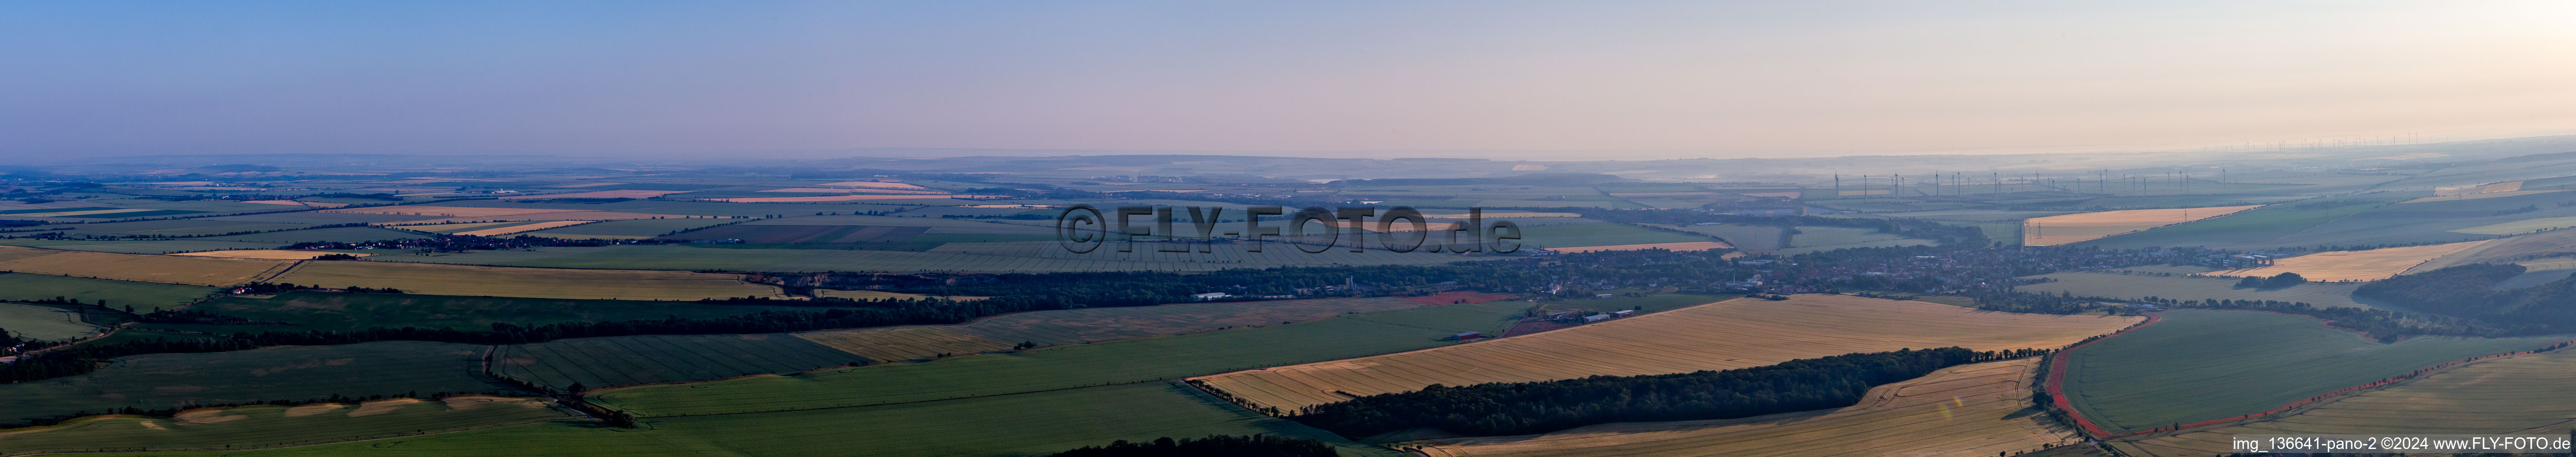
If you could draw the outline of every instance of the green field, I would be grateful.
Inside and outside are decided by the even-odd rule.
[[[674,301],[596,300],[396,294],[367,294],[311,292],[285,292],[272,297],[250,296],[228,296],[204,303],[191,309],[261,321],[282,321],[292,325],[209,326],[197,324],[138,324],[144,327],[220,333],[311,330],[344,331],[383,327],[452,328],[471,331],[488,330],[493,323],[509,323],[528,326],[567,322],[659,319],[667,317],[708,318],[752,314],[764,311],[822,311],[830,308],[745,305],[719,305]]]
[[[577,239],[595,237],[619,239],[632,239],[649,238],[676,231],[734,222],[739,220],[692,218],[675,218],[671,219],[635,219],[607,221],[531,232],[527,235]]]
[[[1880,233],[1873,229],[1827,226],[1799,226],[1797,234],[1791,236],[1791,247],[1777,251],[1781,256],[1849,248],[1929,245],[1937,243],[1929,240],[1914,239],[1894,234]]]
[[[2470,357],[2533,349],[2567,339],[2563,337],[2493,338],[2417,337],[2390,344],[2375,343],[2349,331],[2326,327],[2312,317],[2246,311],[2179,310],[2162,313],[2162,321],[2073,351],[2065,380],[2066,395],[2075,408],[2105,430],[2117,433],[2258,413],[2300,399],[2411,372],[2416,369]]]
[[[1677,229],[1716,236],[1744,251],[1770,251],[1784,248],[1780,238],[1781,228],[1776,226],[1764,226],[1733,224],[1677,226]]]
[[[553,406],[542,399],[465,396],[427,401],[404,399],[382,400],[355,405],[323,404],[296,406],[263,405],[190,411],[177,418],[105,415],[54,426],[0,431],[0,456],[45,452],[147,451],[203,451],[331,443],[545,421],[582,419],[582,414]]]
[[[0,330],[5,330],[5,335],[28,339],[54,341],[71,339],[96,334],[105,328],[81,320],[78,312],[58,307],[11,303],[0,303]]]
[[[418,437],[272,450],[190,454],[208,456],[271,457],[362,455],[390,457],[426,457],[681,456],[1034,456],[1117,440],[1144,441],[1162,437],[1195,437],[1213,434],[1268,434],[1322,439],[1340,446],[1343,455],[1393,457],[1404,455],[1352,442],[1293,422],[1259,416],[1172,382],[1144,383],[911,404],[769,413],[650,419],[642,429],[618,429],[577,422],[551,422]],[[111,454],[146,457],[153,454]]]
[[[577,383],[586,389],[645,384],[712,380],[759,374],[782,374],[866,362],[863,358],[786,334],[729,334],[725,335],[649,335],[568,339],[540,343],[499,346],[494,353],[492,367],[497,374],[557,389],[566,389]]]
[[[1161,380],[1255,368],[1356,357],[1455,344],[1444,337],[1464,331],[1497,332],[1514,323],[1527,302],[1495,302],[1411,308],[1266,327],[1242,328],[1175,336],[1125,339],[1098,343],[1056,346],[1003,354],[961,356],[920,363],[894,363],[816,372],[790,377],[757,377],[686,385],[633,387],[597,393],[596,401],[647,416],[691,415],[873,405],[1029,392],[1063,388]]]
[[[161,307],[175,307],[214,295],[220,288],[44,275],[28,273],[0,274],[0,300],[19,301],[49,300],[58,297],[78,299],[84,303],[97,303],[102,300],[112,307],[135,306],[137,310],[146,312]]]
[[[67,377],[12,384],[0,384],[0,422],[14,422],[86,412],[93,414],[123,407],[158,409],[183,405],[321,399],[336,395],[352,396],[451,393],[514,392],[518,389],[478,376],[483,346],[445,343],[393,341],[329,346],[282,347],[233,352],[156,354],[122,357],[98,371]]]
[[[1002,342],[1016,343],[1026,341],[1044,345],[1081,343],[1161,335],[1192,333],[1232,327],[1263,326],[1330,318],[1351,313],[1366,313],[1418,307],[1423,304],[1387,297],[1244,302],[1196,303],[1169,304],[1157,306],[1089,308],[1027,312],[988,317],[969,324],[945,328]]]
[[[1555,248],[1616,245],[1711,241],[1705,237],[1655,230],[1625,224],[1611,223],[1593,223],[1589,224],[1548,225],[1532,225],[1523,227],[1522,242],[1526,245]]]
[[[2353,290],[2360,287],[2362,283],[2308,283],[2285,288],[2239,288],[2234,279],[2176,276],[2135,275],[2097,272],[2069,272],[2035,276],[2057,279],[2053,282],[2018,286],[2016,291],[2055,294],[2064,292],[2076,295],[2124,299],[2136,299],[2149,296],[2179,300],[2229,299],[2236,300],[2274,300],[2288,302],[2303,302],[2319,306],[2348,307],[2370,307],[2351,296]]]

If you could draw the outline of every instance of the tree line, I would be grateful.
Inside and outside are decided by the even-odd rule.
[[[2526,267],[2514,264],[2473,264],[2449,267],[2422,273],[2400,275],[2365,285],[2355,290],[2355,296],[2383,300],[2406,307],[2464,319],[2478,325],[2498,328],[2501,334],[2537,334],[2560,333],[2576,330],[2576,275],[2539,285],[2498,290],[2497,286],[2529,271]]]
[[[1287,419],[1347,436],[1367,436],[1424,427],[1477,437],[1544,433],[1600,423],[1721,419],[1844,407],[1857,404],[1871,387],[1920,377],[1949,366],[2042,354],[2036,349],[1979,352],[1957,347],[1853,354],[1794,360],[1764,367],[1660,375],[1604,376],[1541,382],[1492,383],[1453,387],[1435,384],[1413,392],[1378,394],[1345,401],[1302,408]]]

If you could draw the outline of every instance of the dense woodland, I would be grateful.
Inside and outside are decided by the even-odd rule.
[[[1336,451],[1326,443],[1314,439],[1286,438],[1269,435],[1236,436],[1232,435],[1211,435],[1206,437],[1174,439],[1166,437],[1147,442],[1131,442],[1120,440],[1105,446],[1089,446],[1051,454],[1051,457],[1196,457],[1219,456],[1262,457],[1338,457]]]
[[[1362,437],[1424,427],[1465,435],[1488,436],[1536,434],[1601,423],[1722,419],[1854,406],[1872,386],[1921,377],[1941,368],[1982,361],[2037,355],[2041,350],[1982,352],[1952,347],[1934,349],[1852,354],[1789,361],[1776,365],[1730,370],[1642,376],[1603,376],[1543,382],[1493,383],[1454,387],[1435,384],[1414,392],[1382,394],[1304,408],[1287,418],[1349,437]]]

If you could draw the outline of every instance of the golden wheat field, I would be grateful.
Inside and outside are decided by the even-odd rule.
[[[2022,231],[2025,245],[2048,246],[2068,244],[2226,215],[2260,207],[2264,205],[2171,209],[2120,210],[2060,215],[2025,219]]]
[[[360,261],[315,261],[305,263],[276,278],[273,282],[338,287],[394,288],[417,294],[583,299],[680,300],[751,296],[776,296],[781,292],[775,287],[744,282],[739,275],[677,271],[532,268]]]
[[[2309,281],[2375,281],[2399,274],[2430,260],[2479,245],[2494,240],[2482,240],[2465,242],[2352,251],[2332,251],[2275,260],[2272,265],[2233,270],[2218,271],[2198,274],[2204,276],[2272,276],[2284,273],[2296,273]]]
[[[940,353],[965,354],[1012,349],[1014,345],[935,326],[842,331],[793,334],[798,337],[839,350],[880,362],[901,361],[935,357]]]
[[[2382,389],[2366,391],[2322,402],[2287,414],[2242,422],[2193,429],[2180,434],[2155,435],[2113,442],[2113,446],[2136,456],[2196,456],[2227,453],[2232,434],[2562,434],[2573,420],[2567,411],[2576,411],[2576,392],[2565,387],[2576,382],[2576,351],[2561,350],[2478,361],[2458,366]]]
[[[304,260],[335,253],[322,251],[263,249],[253,250],[227,250],[179,253],[171,255],[209,257],[263,259],[294,260]],[[371,256],[376,254],[354,253],[343,253],[354,256]]]
[[[1576,253],[1600,251],[1622,251],[1627,250],[1664,249],[1675,251],[1695,251],[1713,249],[1730,249],[1735,247],[1724,242],[1705,241],[1701,242],[1686,242],[1593,246],[1556,248],[1549,249],[1563,253]]]
[[[2070,316],[1990,312],[1926,302],[1810,294],[1779,301],[1745,298],[1553,331],[1388,355],[1235,372],[1197,378],[1237,396],[1285,410],[1368,395],[1414,391],[1430,384],[1465,385],[1495,382],[1531,382],[1608,375],[1664,374],[1764,366],[1794,359],[1911,348],[1960,346],[1976,350],[2055,348],[2094,335],[2111,332],[2143,319],[2138,317]]]
[[[0,271],[135,281],[194,285],[227,286],[256,281],[289,266],[291,262],[265,259],[129,254],[77,251],[64,251],[0,245]]]
[[[1442,439],[1421,442],[1432,446],[1420,450],[1428,456],[1711,456],[1901,455],[1906,456],[1984,456],[2033,450],[2078,441],[2072,429],[2040,415],[2026,414],[2039,358],[1971,364],[1948,368],[1920,378],[1874,387],[1856,405],[1842,409],[1789,413],[1725,420],[1623,423],[1596,425],[1539,435]]]
[[[592,223],[598,221],[577,221],[551,221],[505,227],[458,232],[454,235],[477,236],[497,236],[543,230]]]
[[[2453,196],[2486,193],[2519,191],[2524,181],[2508,181],[2477,186],[2457,187],[2440,187],[2436,189],[2435,196]]]

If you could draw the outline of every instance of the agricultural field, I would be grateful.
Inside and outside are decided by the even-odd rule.
[[[2361,283],[2309,283],[2283,288],[2260,288],[2236,287],[2237,280],[2205,277],[2124,274],[2097,272],[2068,272],[2034,276],[2056,279],[2052,282],[2017,286],[2016,291],[2048,294],[2071,293],[2080,297],[2086,296],[2133,300],[2151,296],[2168,299],[2185,300],[2229,299],[2236,300],[2274,300],[2288,302],[2302,302],[2323,307],[2372,307],[2351,296]]]
[[[1936,243],[1929,240],[1914,239],[1895,234],[1880,233],[1873,229],[1827,226],[1799,226],[1791,237],[1791,247],[1773,252],[1780,255],[1789,255],[1849,248],[1931,245]]]
[[[2275,260],[2271,265],[2206,273],[2205,276],[2272,276],[2284,273],[2296,273],[2311,281],[2375,281],[2406,272],[2430,260],[2479,245],[2491,241],[2473,241],[2468,242],[2350,251],[2331,251]]]
[[[68,224],[37,227],[46,231],[65,231],[67,236],[200,236],[250,231],[289,230],[307,228],[309,224],[215,220],[207,218],[191,219],[157,220],[80,224]]]
[[[2282,415],[2191,430],[2177,434],[2161,434],[2111,442],[2113,446],[2136,456],[2196,456],[2227,452],[2230,436],[2237,434],[2558,434],[2566,430],[2568,410],[2576,409],[2576,396],[2565,389],[2576,370],[2576,351],[2562,350],[2491,359],[2456,366],[2388,387],[2334,398]]]
[[[2520,261],[2565,256],[2576,253],[2576,231],[2549,231],[2497,239],[2440,256],[2409,269],[2407,273],[2416,273],[2454,266],[2481,263],[2514,263]]]
[[[185,405],[322,399],[337,395],[353,396],[452,393],[514,392],[519,389],[478,376],[483,346],[446,343],[391,341],[329,346],[281,347],[229,352],[156,354],[122,357],[98,371],[67,377],[0,385],[0,423],[87,413],[94,414],[124,407],[159,409]]]
[[[491,457],[620,456],[721,455],[800,456],[1039,455],[1118,440],[1147,441],[1163,437],[1194,437],[1212,434],[1270,434],[1324,440],[1337,446],[1345,456],[1399,457],[1403,454],[1354,443],[1299,424],[1254,414],[1174,383],[1150,382],[1013,395],[908,404],[767,413],[647,419],[644,429],[617,429],[576,422],[549,422],[389,440],[206,455],[230,457],[286,457],[356,455],[438,457],[469,455]],[[995,430],[1009,433],[964,433],[960,430]],[[152,454],[115,454],[140,457]]]
[[[548,421],[585,419],[580,413],[560,408],[543,399],[463,395],[431,400],[405,398],[370,401],[354,405],[331,403],[291,406],[264,405],[190,410],[171,418],[124,415],[91,417],[56,426],[0,430],[0,455],[65,452],[136,451],[212,451],[332,443]]]
[[[1300,300],[1171,304],[1156,306],[1092,308],[1027,312],[988,317],[963,325],[888,328],[800,333],[796,336],[881,361],[900,361],[932,357],[939,353],[964,354],[1010,349],[1016,343],[1027,342],[1047,346],[1162,335],[1193,333],[1229,328],[1261,326],[1423,306],[1424,304],[1396,298],[1340,298]]]
[[[1663,249],[1677,251],[1699,251],[1713,249],[1730,249],[1734,247],[1723,242],[1711,241],[1687,242],[1593,246],[1554,248],[1553,250],[1564,253],[1577,253],[1601,251],[1619,251],[1632,250]]]
[[[1808,294],[1781,301],[1746,298],[1552,331],[1398,354],[1252,370],[1195,378],[1261,405],[1286,410],[1374,394],[1414,391],[1431,384],[1466,385],[1495,382],[1535,382],[1601,375],[1622,376],[1746,368],[1774,364],[1787,360],[1853,353],[1956,346],[1977,350],[2052,348],[2128,326],[2139,317],[2071,316],[1987,312],[1936,303]],[[1462,370],[1455,367],[1494,367],[1490,369]]]
[[[164,307],[175,307],[212,296],[222,290],[209,287],[55,276],[29,273],[0,274],[0,301],[26,301],[49,300],[58,297],[80,300],[84,303],[99,303],[102,299],[111,306],[133,305],[143,311]]]
[[[922,227],[848,225],[800,225],[739,224],[703,229],[684,233],[658,237],[662,239],[687,240],[710,240],[737,239],[748,244],[836,244],[882,242],[895,242],[926,232],[930,228]]]
[[[642,386],[595,392],[591,400],[649,417],[875,405],[1019,393],[1097,385],[1154,381],[1262,367],[1355,357],[1456,344],[1444,338],[1459,332],[1498,332],[1516,320],[1528,303],[1504,301],[1473,304],[1429,306],[1330,318],[1291,324],[1040,348],[1003,354],[969,355],[919,363],[890,363],[788,376],[760,376],[680,386]]]
[[[2491,235],[2516,235],[2572,227],[2576,227],[2576,217],[2551,217],[2547,218],[2536,218],[2467,228],[2448,230],[2457,233]]]
[[[1537,435],[1422,440],[1404,444],[1427,444],[1423,454],[1438,457],[1491,456],[1583,456],[1587,455],[1654,456],[1797,456],[1824,455],[1986,456],[2029,451],[2081,441],[2072,429],[2042,415],[2029,414],[2031,392],[2040,359],[2032,358],[1955,366],[1924,377],[1873,387],[1857,405],[1839,409],[1789,413],[1725,420],[1618,423],[1590,426]]]
[[[2497,282],[2492,288],[2496,290],[2508,290],[2541,285],[2568,277],[2572,274],[2576,274],[2576,258],[2566,257],[2555,257],[2514,262],[2525,267],[2527,272],[2512,278]]]
[[[721,305],[674,301],[596,300],[359,293],[287,292],[271,296],[228,296],[197,305],[193,309],[259,321],[290,322],[285,325],[214,326],[197,324],[146,323],[137,326],[225,334],[246,331],[352,331],[378,327],[455,328],[461,330],[488,330],[494,322],[530,326],[566,322],[648,320],[674,316],[703,319],[759,313],[765,311],[818,311],[830,308],[750,305]]]
[[[1398,253],[1375,250],[1359,253],[1335,248],[1312,254],[1297,251],[1297,246],[1274,241],[1261,252],[1246,252],[1247,244],[1214,245],[1213,253],[1155,253],[1150,243],[1140,243],[1135,252],[1117,253],[1114,246],[1104,246],[1088,254],[1071,253],[1054,241],[951,243],[926,251],[811,249],[739,249],[699,245],[556,247],[434,255],[386,254],[372,259],[408,262],[534,267],[793,272],[851,271],[924,272],[1184,271],[1210,271],[1232,268],[1260,268],[1276,266],[1388,265],[1426,265],[1462,261],[1516,259],[1517,255],[1462,255],[1424,252]]]
[[[731,221],[716,219],[692,218],[672,218],[668,219],[634,219],[603,221],[595,223],[550,229],[527,233],[530,235],[571,239],[603,238],[608,239],[640,239],[656,237],[672,232],[726,223]]]
[[[1715,236],[1740,249],[1750,252],[1764,252],[1773,251],[1788,247],[1782,244],[1781,228],[1776,226],[1761,226],[1734,224],[1720,224],[1716,225],[1665,226],[1671,228]]]
[[[2180,225],[2161,227],[2078,243],[2084,246],[2127,249],[2157,246],[2232,246],[2252,248],[2265,248],[2311,244],[2289,241],[2284,238],[2316,226],[2392,204],[2411,197],[2386,193],[2376,193],[2353,197],[2337,197],[2331,200],[2273,205],[2234,213],[2224,217],[2206,218]]]
[[[744,282],[739,275],[671,271],[540,268],[518,268],[416,263],[353,261],[316,261],[304,263],[276,278],[274,282],[342,287],[394,288],[416,294],[584,299],[681,300],[751,296],[778,296],[777,287]]]
[[[1704,237],[1674,233],[1615,223],[1596,223],[1590,224],[1555,225],[1531,225],[1522,227],[1523,233],[1521,242],[1525,245],[1550,248],[1564,247],[1630,245],[1639,244],[1702,242],[1711,241]]]
[[[81,313],[69,309],[47,306],[11,303],[0,303],[0,330],[5,330],[5,335],[28,339],[50,341],[68,340],[98,334],[106,328],[81,319]]]
[[[282,260],[305,260],[335,253],[326,251],[290,250],[262,249],[264,250],[230,250],[181,253],[173,255],[209,257],[263,259]],[[353,256],[369,256],[375,254],[361,253],[348,253]]]
[[[2022,232],[2024,245],[2041,246],[2064,245],[2222,216],[2262,207],[2262,205],[2202,208],[2122,210],[2060,215],[2025,219]]]
[[[250,282],[265,278],[290,266],[290,262],[272,260],[125,254],[78,251],[63,251],[0,245],[0,271],[6,271],[129,281],[198,285],[226,286]]]
[[[2064,355],[2071,358],[2063,381],[2067,400],[2090,421],[2113,434],[2260,413],[2304,398],[2404,374],[2422,368],[2466,358],[2527,350],[2568,340],[2564,337],[2477,338],[2426,336],[2385,344],[2372,341],[2351,331],[2327,327],[2313,317],[2247,311],[2178,310],[2161,313],[2162,320],[2117,337],[2101,340]]]
[[[470,236],[502,236],[520,233],[579,225],[597,222],[584,220],[566,220],[564,221],[545,221],[496,227],[454,232],[455,235]]]
[[[785,374],[829,367],[861,364],[865,362],[847,353],[783,334],[727,334],[723,335],[649,335],[567,339],[540,343],[497,346],[493,355],[492,370],[497,374],[551,388],[566,389],[576,384],[589,388],[695,381],[706,381],[758,374]]]

